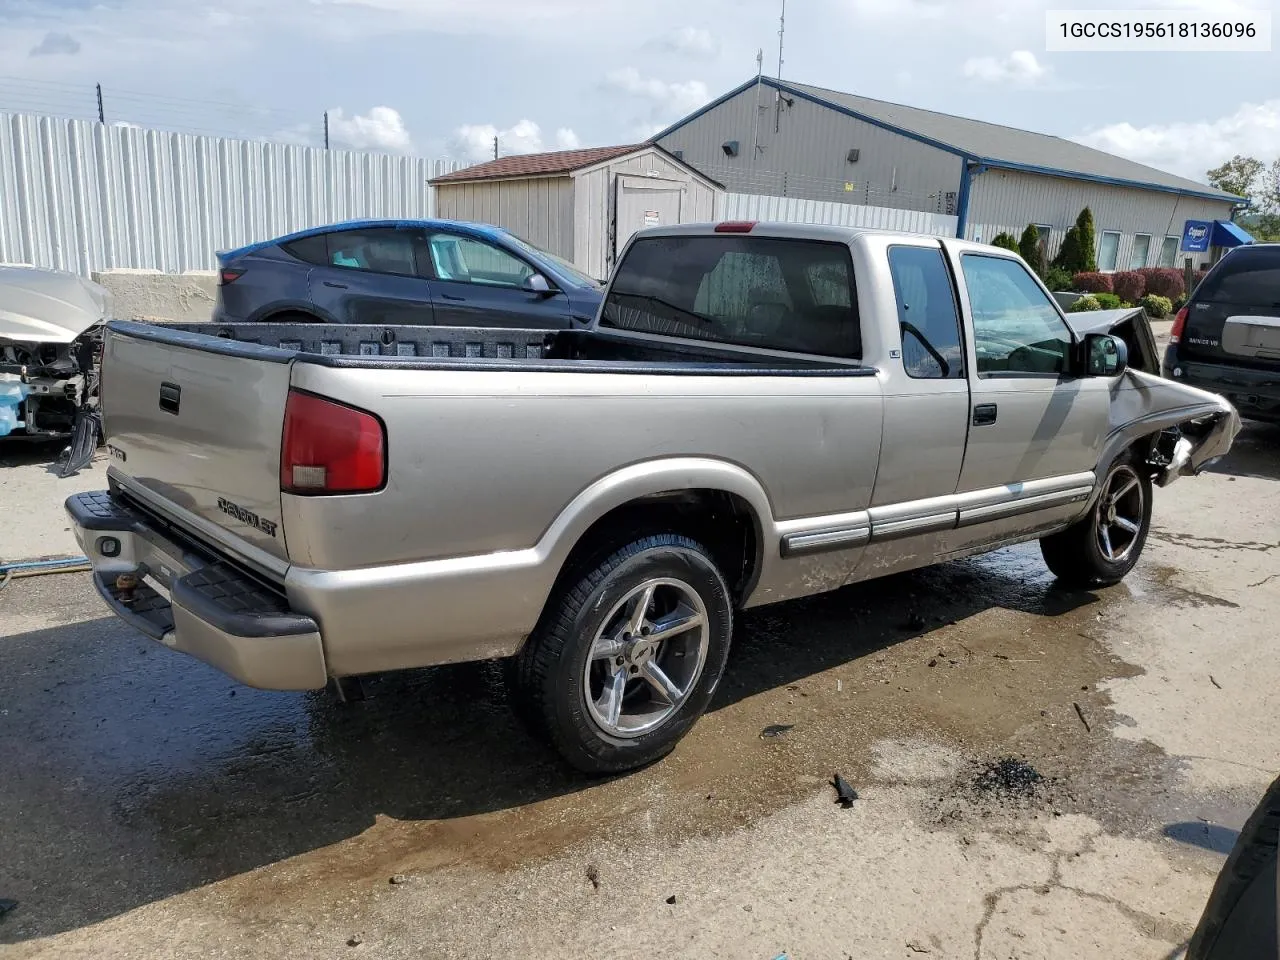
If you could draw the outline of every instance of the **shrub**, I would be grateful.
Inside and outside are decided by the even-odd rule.
[[[1175,313],[1180,310],[1186,305],[1188,298],[1187,294],[1181,293],[1172,301],[1172,311]]]
[[[1184,292],[1184,287],[1182,271],[1175,268],[1146,267],[1136,271],[1144,277],[1146,293],[1173,299]]]
[[[1095,272],[1078,272],[1072,278],[1072,289],[1088,293],[1113,293],[1112,275]]]
[[[1112,274],[1112,290],[1123,300],[1135,303],[1140,300],[1146,291],[1146,278],[1136,271],[1123,271]]]
[[[1080,270],[1087,272],[1097,271],[1098,267],[1096,260],[1096,236],[1093,216],[1089,208],[1085,207],[1079,215],[1076,224],[1080,261]]]
[[[1073,281],[1070,273],[1057,266],[1050,266],[1044,276],[1045,285],[1052,292],[1069,291],[1073,289]]]
[[[1101,309],[1119,309],[1124,306],[1129,306],[1129,304],[1124,303],[1120,297],[1113,293],[1100,292],[1093,295],[1099,304]]]
[[[994,237],[991,243],[994,246],[1009,250],[1016,253],[1020,252],[1017,240],[1010,234],[1006,232],[1001,232]]]
[[[1067,312],[1083,312],[1096,311],[1103,308],[1095,295],[1086,295],[1079,298],[1067,308]]]
[[[1040,236],[1038,228],[1033,224],[1028,224],[1018,242],[1018,249],[1021,256],[1036,273],[1043,275],[1046,270],[1040,248]]]
[[[1058,267],[1073,275],[1085,269],[1082,261],[1078,230],[1073,225],[1066,232],[1057,254],[1052,262],[1052,266]]]
[[[1165,319],[1173,310],[1173,302],[1168,298],[1152,294],[1147,294],[1140,299],[1139,305],[1143,308],[1147,315],[1155,319]]]

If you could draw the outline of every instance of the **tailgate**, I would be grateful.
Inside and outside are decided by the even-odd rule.
[[[1216,360],[1237,366],[1273,369],[1280,361],[1280,246],[1240,247],[1225,256],[1210,272],[1195,292],[1189,304],[1186,322],[1178,353],[1190,359]]]
[[[282,426],[290,379],[292,352],[139,324],[112,322],[107,328],[102,367],[103,430],[112,452],[112,471],[126,486],[162,509],[175,506],[279,559],[288,559],[282,530],[279,470]],[[170,518],[181,522],[180,512]]]

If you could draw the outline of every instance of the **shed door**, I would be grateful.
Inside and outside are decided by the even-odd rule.
[[[647,227],[681,223],[682,201],[686,186],[680,181],[643,177],[631,177],[619,176],[616,181],[615,234],[615,259],[635,232]]]

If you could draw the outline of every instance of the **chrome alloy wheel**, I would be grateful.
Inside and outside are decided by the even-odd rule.
[[[621,738],[636,738],[659,727],[678,711],[698,682],[706,661],[710,636],[707,608],[696,590],[685,582],[669,578],[654,578],[635,587],[614,605],[592,642],[584,673],[584,697],[590,718],[606,734]]]
[[[1095,526],[1098,545],[1103,557],[1110,563],[1120,563],[1127,559],[1138,542],[1144,515],[1143,486],[1133,465],[1123,464],[1112,470],[1095,510]]]

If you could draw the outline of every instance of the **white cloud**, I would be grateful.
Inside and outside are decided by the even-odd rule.
[[[715,56],[719,51],[720,44],[708,29],[689,26],[684,26],[650,42],[647,46],[673,53],[704,57]]]
[[[46,33],[40,43],[28,52],[30,57],[57,55],[74,55],[80,52],[81,45],[70,33],[50,31]]]
[[[1039,63],[1034,54],[1027,50],[1016,50],[1003,59],[992,57],[977,57],[966,60],[963,65],[962,70],[964,76],[989,83],[1006,82],[1021,86],[1032,86],[1044,80],[1049,75],[1049,68]]]
[[[493,159],[495,136],[498,141],[499,156],[540,152],[550,149],[566,150],[579,148],[581,144],[578,135],[571,129],[563,127],[556,130],[552,144],[545,144],[540,126],[534,121],[524,118],[509,128],[499,129],[492,124],[463,125],[456,130],[448,145],[451,154],[474,163]]]
[[[1081,143],[1143,163],[1204,182],[1206,171],[1239,154],[1256,157],[1266,163],[1280,154],[1280,98],[1259,103],[1243,103],[1231,114],[1211,120],[1181,121],[1137,127],[1127,122],[1117,123],[1091,130],[1073,138]]]
[[[637,128],[652,128],[652,133],[669,123],[705,105],[711,99],[705,82],[697,80],[670,82],[643,76],[633,66],[611,71],[605,78],[605,87],[627,94],[646,103],[645,116],[636,120]]]
[[[360,150],[371,150],[401,153],[411,152],[413,148],[412,140],[398,111],[388,106],[375,106],[365,115],[354,114],[348,118],[340,107],[329,111],[329,136],[332,145]]]

